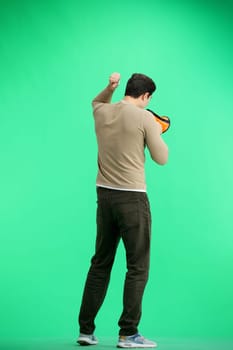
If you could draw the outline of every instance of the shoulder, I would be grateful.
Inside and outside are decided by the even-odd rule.
[[[154,125],[155,119],[155,118],[152,113],[147,110],[144,110],[143,108],[142,112],[143,110],[142,115],[143,121],[145,124],[149,124],[153,123]]]

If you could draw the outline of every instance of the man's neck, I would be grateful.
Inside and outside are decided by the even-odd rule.
[[[141,102],[139,98],[135,98],[130,96],[124,96],[124,100],[123,98],[124,101],[132,104],[140,108],[142,108],[141,106]]]

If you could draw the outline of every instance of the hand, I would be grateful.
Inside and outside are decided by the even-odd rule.
[[[113,92],[119,84],[120,80],[120,74],[116,72],[115,72],[113,73],[112,73],[109,79],[109,87],[110,87]]]

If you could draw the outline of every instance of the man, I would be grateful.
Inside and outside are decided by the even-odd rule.
[[[152,79],[143,74],[133,74],[127,82],[124,99],[116,103],[110,103],[112,96],[120,81],[120,73],[113,73],[110,77],[108,86],[92,101],[98,147],[98,160],[97,193],[98,202],[97,213],[97,232],[95,253],[92,259],[85,286],[79,316],[80,334],[77,342],[81,345],[94,345],[98,343],[94,334],[95,326],[94,321],[105,297],[119,240],[122,239],[126,251],[127,269],[124,288],[123,303],[123,311],[118,323],[120,328],[117,346],[121,348],[156,347],[156,343],[146,339],[138,333],[138,326],[141,316],[142,297],[148,277],[150,252],[151,220],[150,208],[146,190],[144,169],[145,157],[144,152],[146,145],[153,160],[157,163],[162,165],[166,163],[168,158],[168,148],[161,137],[161,126],[155,120],[152,114],[144,109],[148,104],[156,87]]]

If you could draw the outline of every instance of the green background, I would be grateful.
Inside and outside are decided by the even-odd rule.
[[[95,181],[97,166],[97,151],[90,100],[107,84],[109,75],[115,71],[122,73],[121,83],[113,98],[114,102],[122,98],[126,81],[133,72],[145,73],[153,78],[158,86],[149,107],[172,118],[172,126],[163,139],[168,143],[170,151],[169,164],[161,167],[152,162],[148,154],[146,163],[147,185],[153,217],[153,235],[150,279],[144,296],[141,332],[154,337],[233,338],[233,185],[233,123],[232,90],[233,72],[233,5],[231,1],[161,1],[145,0],[91,1],[83,2],[72,0],[36,1],[0,1],[0,270],[1,274],[0,303],[0,335],[1,339],[61,337],[74,340],[78,333],[77,318],[85,278],[94,247],[96,198]],[[117,322],[121,312],[123,280],[126,269],[124,251],[120,244],[112,275],[111,284],[104,304],[97,318],[97,335],[117,337],[118,329]]]

